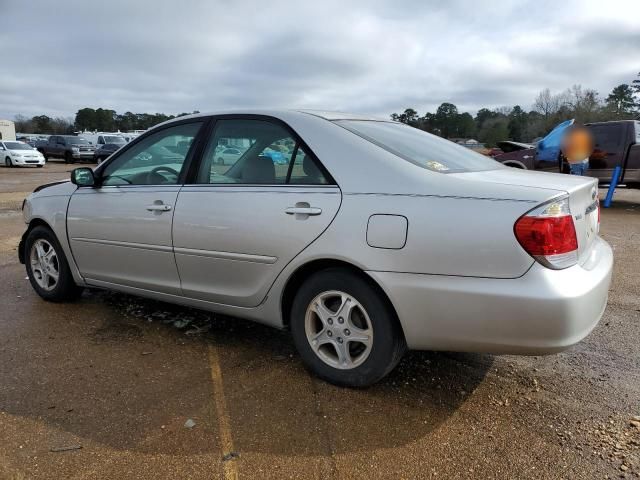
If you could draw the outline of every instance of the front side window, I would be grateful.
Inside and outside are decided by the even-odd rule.
[[[428,170],[444,173],[465,172],[497,169],[504,167],[499,162],[450,141],[405,124],[383,121],[338,120],[334,122],[353,133],[403,159]]]
[[[292,134],[284,127],[271,121],[259,120],[219,120],[216,124],[213,134],[205,150],[196,183],[207,184],[324,184],[329,183],[312,157],[306,154]]]
[[[119,156],[102,171],[102,185],[106,186],[123,185],[173,185],[177,184],[188,153],[195,138],[203,122],[196,122],[176,126],[163,129],[151,135],[134,145]]]

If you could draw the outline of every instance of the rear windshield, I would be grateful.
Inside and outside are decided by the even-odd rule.
[[[126,140],[122,137],[118,136],[104,136],[105,143],[116,144],[125,144]]]
[[[88,145],[89,143],[86,139],[79,137],[65,137],[66,140],[68,144],[81,145]]]
[[[393,122],[377,121],[339,120],[335,123],[407,161],[424,168],[443,173],[465,172],[497,169],[503,167],[499,162],[452,142],[407,125]]]

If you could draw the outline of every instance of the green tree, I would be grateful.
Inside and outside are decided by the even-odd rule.
[[[477,129],[480,130],[488,119],[494,118],[498,115],[496,112],[486,108],[480,108],[476,114],[475,120]]]
[[[633,94],[633,89],[627,84],[621,84],[614,88],[606,99],[607,107],[612,114],[618,117],[627,117],[634,111],[635,101]]]
[[[96,111],[91,108],[84,108],[77,111],[75,118],[75,125],[78,130],[96,130]]]
[[[458,109],[454,104],[445,102],[440,105],[436,111],[434,119],[436,127],[439,131],[441,136],[445,138],[449,138],[456,134],[456,125],[458,114]]]
[[[406,108],[403,113],[399,114],[395,113],[391,114],[391,119],[395,121],[401,122],[406,124],[414,126],[418,126],[419,122],[419,118],[418,113],[415,109],[411,108]]]
[[[465,138],[470,138],[475,137],[477,132],[476,128],[476,124],[472,116],[467,111],[458,115],[456,119],[456,131],[455,136]]]
[[[515,105],[511,111],[508,116],[508,135],[511,140],[522,142],[524,140],[525,130],[527,123],[527,115],[522,109],[519,105]]]
[[[484,122],[482,128],[478,133],[478,139],[488,147],[495,147],[498,141],[509,139],[508,120],[506,116],[496,116],[496,117],[488,119]]]
[[[98,108],[95,112],[95,123],[93,129],[100,131],[112,131],[116,130],[115,122],[116,118],[116,113],[114,110]]]

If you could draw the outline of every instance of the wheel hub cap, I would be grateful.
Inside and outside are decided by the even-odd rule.
[[[59,262],[54,248],[46,239],[37,239],[32,246],[30,254],[30,261],[32,276],[36,283],[44,290],[49,291],[55,288],[58,282],[59,276]]]
[[[311,348],[323,362],[337,369],[352,369],[362,364],[369,356],[373,343],[373,328],[369,317],[365,309],[353,296],[341,291],[327,291],[316,296],[311,302],[307,309],[305,316],[305,332]]]

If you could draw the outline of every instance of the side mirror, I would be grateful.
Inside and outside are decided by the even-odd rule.
[[[96,179],[93,171],[91,168],[83,167],[74,169],[71,173],[71,182],[76,185],[80,187],[91,187],[96,186]]]

